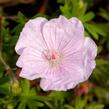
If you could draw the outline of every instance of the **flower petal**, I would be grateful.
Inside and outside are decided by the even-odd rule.
[[[48,79],[42,78],[40,83],[40,87],[45,91],[52,90],[65,91],[69,89],[74,88],[77,84],[77,83],[70,80],[68,80],[70,81],[66,80],[66,84],[64,79],[59,81],[61,81],[61,83],[57,83],[57,81],[55,81]],[[63,82],[64,82],[64,83],[63,84]]]
[[[87,80],[92,72],[92,71],[95,67],[95,58],[97,54],[97,47],[93,40],[89,38],[85,38],[85,40],[84,44],[83,49],[79,50],[81,51],[75,52],[75,53],[70,55],[66,55],[66,57],[64,57],[64,61],[63,64],[61,64],[60,68],[55,72],[55,76],[57,75],[57,79],[56,77],[52,78],[53,79],[47,78],[42,78],[41,81],[40,85],[42,89],[46,91],[49,90],[57,90],[66,91],[68,89],[74,88],[76,85]]]
[[[50,21],[44,24],[43,29],[43,35],[46,43],[49,49],[55,49],[60,51],[71,52],[71,51],[74,52],[78,50],[80,48],[81,48],[82,43],[83,45],[84,37],[84,29],[82,25],[79,20],[75,19],[77,20],[74,19],[75,23],[74,25],[70,20],[72,19],[69,20],[64,17],[65,16],[60,16],[59,18],[50,20]]]
[[[68,22],[72,23],[68,26],[71,28],[72,33],[71,34],[70,33],[71,37],[68,42],[64,45],[62,49],[63,49],[63,53],[65,54],[66,53],[70,53],[70,54],[75,52],[82,48],[82,46],[84,42],[84,28],[80,20],[74,17],[68,20],[70,21]]]
[[[82,79],[83,81],[83,75],[81,75],[81,70],[78,66],[74,65],[75,66],[64,66],[63,68],[63,66],[58,69],[61,69],[54,73],[58,74],[57,75],[57,79],[54,75],[54,78],[42,78],[41,81],[40,85],[43,90],[62,90],[64,91],[68,89],[74,88],[77,84],[81,82]]]
[[[47,20],[44,18],[38,17],[40,18],[37,18],[33,20],[29,20],[25,25],[22,32],[21,33],[15,48],[16,52],[20,55],[22,54],[24,48],[30,46],[36,47],[38,50],[43,50],[41,49],[45,47],[44,43],[45,45],[44,39],[43,41],[42,33],[41,33],[43,25]]]
[[[44,72],[46,71],[47,68],[48,70],[48,65],[46,61],[42,58],[42,56],[41,52],[37,52],[37,50],[33,48],[29,47],[27,49],[26,47],[23,51],[16,64],[17,66],[22,68],[22,70],[20,74],[21,77],[31,80],[35,79],[39,77],[42,77]]]
[[[91,38],[87,37],[85,38],[84,49],[84,55],[83,53],[84,57],[84,61],[85,75],[84,73],[85,77],[85,80],[87,80],[91,74],[96,65],[95,60],[95,58],[97,54],[97,47],[95,43]]]

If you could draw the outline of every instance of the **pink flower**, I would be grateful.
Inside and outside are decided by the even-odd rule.
[[[41,17],[31,20],[28,21],[24,27],[20,35],[19,39],[15,48],[16,51],[20,56],[16,64],[17,66],[22,68],[22,71],[20,72],[20,76],[27,79],[32,80],[39,78],[41,78],[41,80],[40,85],[43,90],[65,90],[73,88],[78,84],[82,82],[87,80],[91,74],[93,69],[95,68],[95,58],[97,54],[97,47],[93,40],[87,37],[85,39],[84,34],[84,28],[82,24],[78,19],[74,17],[70,19],[65,18],[64,16],[60,16],[59,18],[56,18],[48,21],[47,19]]]

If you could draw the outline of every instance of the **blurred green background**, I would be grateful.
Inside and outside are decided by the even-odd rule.
[[[109,0],[0,0],[0,109],[109,109]],[[92,74],[89,80],[79,85],[75,88],[66,92],[51,91],[45,92],[40,89],[39,84],[39,80],[30,81],[19,78],[18,73],[19,75],[20,69],[15,67],[16,61],[18,57],[14,50],[15,45],[21,31],[25,23],[30,19],[40,16],[46,17],[48,19],[54,18],[59,16],[61,14],[68,18],[75,17],[79,18],[83,22],[85,29],[85,34],[91,37],[96,43],[98,47],[98,54],[96,60],[97,65]]]

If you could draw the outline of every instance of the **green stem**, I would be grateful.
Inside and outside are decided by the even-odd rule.
[[[2,55],[3,39],[2,34],[3,22],[4,18],[0,17],[0,62],[4,65],[6,72],[6,74],[9,74],[11,79],[12,77],[14,80],[15,77],[13,72],[11,68],[6,62],[3,58]]]
[[[6,70],[6,74],[9,74],[11,78],[12,77],[13,79],[14,75],[12,69],[10,67],[5,61],[2,56],[1,51],[0,54],[0,61],[4,66]]]
[[[2,57],[1,52],[0,53],[0,62],[4,65],[6,70],[10,69],[9,65],[6,63]]]

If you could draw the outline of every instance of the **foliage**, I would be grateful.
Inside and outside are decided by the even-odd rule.
[[[91,77],[88,85],[80,85],[83,89],[78,90],[78,88],[73,89],[66,92],[61,92],[56,91],[48,92],[44,92],[40,89],[38,85],[33,86],[31,82],[23,79],[17,80],[15,73],[16,68],[15,64],[18,57],[15,53],[14,51],[14,47],[21,31],[24,25],[28,20],[28,18],[20,12],[18,12],[18,13],[14,19],[9,18],[1,9],[0,13],[0,109],[101,109],[109,103],[109,49],[109,14],[106,9],[99,8],[97,13],[96,13],[90,9],[90,4],[93,1],[89,0],[84,0],[86,1],[80,0],[58,0],[60,13],[69,18],[73,17],[77,17],[83,22],[85,29],[85,34],[88,36],[93,38],[96,42],[98,46],[98,55],[96,60],[97,64],[97,65]],[[84,93],[88,88],[88,92],[84,94],[80,95],[76,94],[77,92],[81,92],[84,88]],[[11,19],[15,24],[11,29],[10,27],[11,23],[10,23],[9,19]],[[95,21],[98,17],[103,20],[101,21]],[[51,17],[48,15],[42,15],[44,16]],[[38,14],[34,16],[38,16],[42,14]],[[90,85],[91,83],[91,88],[89,87]]]

